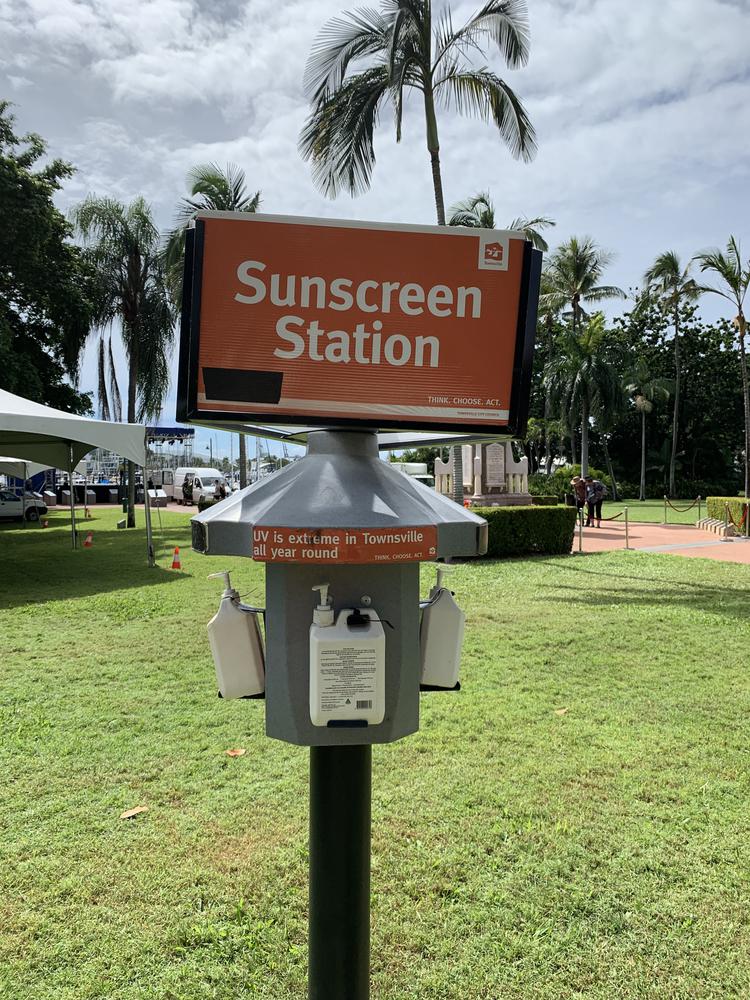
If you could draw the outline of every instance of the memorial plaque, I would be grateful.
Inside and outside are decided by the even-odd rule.
[[[496,488],[505,486],[505,447],[501,444],[493,444],[486,447],[484,455],[484,482],[486,486]]]

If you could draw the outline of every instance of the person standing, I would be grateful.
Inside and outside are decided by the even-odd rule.
[[[594,519],[596,519],[596,527],[601,529],[601,519],[602,503],[607,491],[606,486],[598,480],[589,475],[585,480],[585,494],[587,506],[587,517],[586,526],[594,526]]]
[[[580,516],[586,501],[586,486],[584,480],[579,476],[574,476],[571,480],[577,513]]]

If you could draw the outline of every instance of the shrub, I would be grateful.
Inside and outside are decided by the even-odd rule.
[[[556,506],[559,502],[557,496],[536,495],[532,496],[532,501],[535,506]]]
[[[529,493],[533,495],[554,495],[560,503],[564,502],[564,495],[573,491],[569,481],[576,475],[580,475],[581,471],[580,465],[567,465],[557,469],[549,476],[543,473],[536,473],[528,477],[528,485]],[[589,467],[589,472],[592,476],[605,484],[608,488],[610,496],[612,495],[612,486],[611,479],[605,474],[599,470]]]
[[[715,519],[723,520],[725,515],[725,505],[728,504],[731,517],[730,523],[734,523],[737,527],[740,525],[745,514],[745,509],[749,502],[746,498],[712,496],[708,496],[706,503],[708,516]],[[745,530],[745,526],[743,525],[743,534]]]
[[[506,507],[486,507],[472,508],[472,512],[486,519],[488,523],[488,558],[499,558],[532,554],[568,554],[572,548],[576,522],[576,509],[560,506],[510,506]]]

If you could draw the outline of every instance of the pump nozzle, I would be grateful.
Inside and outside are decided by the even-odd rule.
[[[328,626],[333,625],[334,619],[332,601],[328,593],[329,583],[325,583],[311,587],[313,591],[319,593],[319,602],[313,613],[313,619],[315,624],[323,626]]]
[[[448,574],[452,573],[456,570],[454,566],[443,563],[437,565],[437,588],[440,589],[443,587],[443,577]]]
[[[230,571],[222,571],[214,573],[208,575],[207,579],[217,578],[222,579],[223,577],[225,585],[223,597],[234,596],[234,590],[231,585],[230,578]]]

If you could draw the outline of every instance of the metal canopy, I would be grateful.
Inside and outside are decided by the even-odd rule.
[[[433,525],[437,527],[437,557],[473,556],[485,553],[487,544],[487,524],[483,519],[404,474],[379,458],[376,432],[346,431],[317,431],[309,433],[307,455],[192,518],[193,549],[214,555],[239,555],[251,557],[253,528],[285,526],[295,528],[403,528]]]
[[[377,433],[378,448],[382,451],[396,450],[422,446],[447,446],[455,444],[489,443],[512,439],[510,434],[473,434],[432,431],[389,431],[385,430]],[[238,421],[223,421],[218,422],[192,421],[194,425],[231,433],[238,433],[265,439],[304,445],[310,433],[326,430],[324,426],[313,426],[261,425]]]

